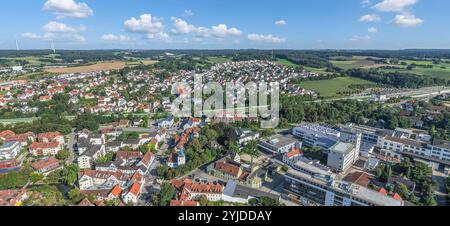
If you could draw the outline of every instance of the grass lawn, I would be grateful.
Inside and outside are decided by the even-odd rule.
[[[221,64],[226,63],[231,61],[231,59],[224,57],[208,57],[208,61],[209,61],[216,64]]]
[[[291,61],[284,59],[277,59],[277,61],[275,61],[275,63],[281,65],[289,67],[296,67],[300,66],[296,64]]]
[[[325,80],[307,81],[299,83],[301,87],[309,90],[313,90],[319,93],[321,96],[327,98],[338,97],[341,96],[336,93],[350,90],[349,85],[365,84],[369,84],[374,85],[375,83],[365,80],[357,78],[347,77],[340,77],[335,79]]]

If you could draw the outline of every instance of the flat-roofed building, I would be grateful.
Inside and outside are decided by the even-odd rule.
[[[358,158],[356,151],[355,145],[354,145],[350,143],[338,142],[338,143],[331,147],[329,151],[328,156],[327,165],[333,169],[340,172],[346,171],[348,169],[355,163]]]
[[[306,205],[333,206],[403,206],[404,202],[378,192],[356,184],[354,184],[337,179],[335,174],[316,168],[309,165],[307,170],[303,171],[299,171],[291,169],[285,174],[284,192],[291,200]]]
[[[293,138],[286,136],[279,135],[275,135],[265,140],[262,140],[258,142],[258,146],[261,150],[277,154],[283,154],[288,152],[292,150],[293,148],[300,147],[300,142]]]

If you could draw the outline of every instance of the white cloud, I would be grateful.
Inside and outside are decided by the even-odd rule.
[[[171,19],[173,22],[173,28],[171,29],[172,33],[177,34],[188,34],[194,32],[196,32],[197,28],[194,26],[179,18],[173,17]]]
[[[371,28],[368,28],[368,32],[371,33],[377,33],[378,32],[377,28],[373,27],[369,27]]]
[[[184,16],[189,17],[193,16],[194,14],[192,10],[190,10],[186,9],[185,11],[184,9]]]
[[[275,21],[275,24],[279,26],[283,26],[287,24],[288,23],[284,20],[277,20],[279,21]]]
[[[77,27],[70,26],[66,24],[53,21],[50,22],[43,26],[42,29],[45,32],[41,35],[37,34],[28,32],[22,34],[22,37],[32,39],[38,39],[46,41],[71,42],[82,42],[86,41],[85,37],[80,34],[87,29],[85,26],[81,25]]]
[[[241,31],[236,28],[228,28],[227,25],[223,24],[220,24],[216,26],[212,26],[211,33],[214,37],[219,38],[224,38],[228,36],[238,36],[242,34],[242,31]]]
[[[192,35],[197,38],[206,38],[213,37],[221,39],[230,36],[238,36],[242,34],[242,32],[236,28],[229,28],[224,24],[220,24],[216,26],[212,26],[211,28],[197,27],[179,18],[173,17],[171,19],[173,22],[173,26],[171,30],[172,34],[183,35]]]
[[[379,11],[386,12],[403,12],[407,10],[410,7],[414,5],[420,1],[418,0],[383,0],[383,1],[373,6],[373,8]]]
[[[134,39],[128,36],[122,35],[106,34],[102,36],[101,35],[101,40],[105,41],[120,42],[124,42],[131,41]]]
[[[27,33],[23,33],[22,36],[22,37],[30,39],[39,39],[43,38],[39,35],[34,33],[26,32]]]
[[[42,27],[45,32],[54,33],[78,33],[86,30],[86,27],[82,25],[81,24],[78,28],[67,25],[66,24],[53,21],[51,21]]]
[[[367,7],[371,5],[371,0],[362,0],[361,3],[361,4],[363,7]]]
[[[71,17],[74,18],[86,18],[93,15],[94,13],[92,9],[85,3],[78,3],[73,0],[48,0],[44,5],[43,10],[47,11],[51,11],[59,18]]]
[[[355,42],[367,42],[371,40],[371,37],[368,35],[363,36],[355,35],[350,39],[350,41]]]
[[[364,22],[377,22],[381,20],[381,17],[379,15],[375,14],[368,14],[366,15],[365,15],[361,17],[360,17],[359,21]]]
[[[246,37],[251,41],[258,42],[275,43],[282,43],[286,41],[286,39],[284,38],[277,37],[270,34],[268,35],[254,34],[250,34]]]
[[[415,15],[407,13],[403,13],[405,14],[397,15],[395,16],[394,23],[399,26],[404,27],[415,27],[420,25],[425,21],[421,19],[416,17]]]
[[[125,21],[124,24],[127,31],[137,33],[151,34],[155,34],[160,33],[164,31],[164,26],[162,22],[162,19],[154,17],[150,14],[142,14],[139,19],[135,19],[137,18],[133,17],[130,19]]]

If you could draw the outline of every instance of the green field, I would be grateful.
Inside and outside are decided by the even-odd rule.
[[[436,77],[437,78],[441,78],[450,79],[450,64],[448,63],[443,63],[435,64],[434,65],[432,61],[420,60],[405,60],[400,62],[400,64],[403,62],[409,65],[414,64],[418,65],[427,66],[431,65],[434,67],[432,68],[415,67],[411,70],[407,70],[405,65],[400,65],[396,65],[394,66],[405,67],[405,69],[386,69],[383,71],[396,72],[407,73],[411,73],[419,75]]]
[[[276,62],[275,60],[275,63],[281,65],[289,67],[297,67],[300,66],[296,64],[291,61],[284,59],[280,59],[278,58]]]
[[[350,90],[349,86],[352,85],[366,84],[375,85],[375,83],[365,80],[357,78],[349,77],[340,77],[335,79],[325,80],[307,81],[299,83],[301,87],[309,90],[313,90],[319,93],[321,96],[326,98],[339,97],[338,93]]]
[[[226,63],[231,61],[231,59],[224,57],[208,57],[208,61],[212,62],[210,63],[221,64]]]
[[[17,65],[17,62],[24,61],[26,61],[28,66],[51,65],[52,63],[48,61],[55,61],[59,62],[63,61],[60,59],[58,54],[49,54],[49,55],[38,57],[34,56],[24,57],[8,57],[0,58],[2,60],[8,61],[11,67],[12,66]]]
[[[346,70],[350,69],[367,67],[375,65],[376,64],[372,61],[363,59],[352,59],[350,60],[341,61],[335,60],[330,61],[333,65],[342,69]]]

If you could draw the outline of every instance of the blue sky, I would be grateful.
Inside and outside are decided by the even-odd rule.
[[[114,0],[13,0],[0,2],[0,49],[16,49],[15,40],[18,40],[20,49],[36,49],[49,48],[52,41],[57,49],[105,49],[118,48],[151,49],[180,48],[184,49],[251,48],[320,49],[393,49],[416,48],[450,48],[450,31],[448,23],[450,22],[450,1],[444,0]]]

